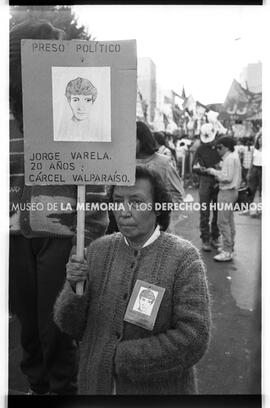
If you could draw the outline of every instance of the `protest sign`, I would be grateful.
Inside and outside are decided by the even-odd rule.
[[[108,42],[26,40],[21,41],[22,57],[22,70],[25,180],[25,185],[57,185],[65,184],[78,185],[78,204],[83,205],[85,201],[85,185],[92,184],[107,185],[111,184],[126,185],[135,184],[136,118],[137,75],[136,40]],[[83,259],[84,247],[84,210],[77,210],[77,245],[76,254]],[[83,283],[77,284],[76,293],[83,294]]]
[[[112,184],[129,185],[134,183],[135,177],[136,115],[137,71],[136,40],[105,42],[90,42],[78,40],[66,41],[44,40],[22,40],[22,73],[25,163],[25,185],[68,184],[82,185],[91,184]]]

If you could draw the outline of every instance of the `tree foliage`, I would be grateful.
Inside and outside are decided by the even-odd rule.
[[[37,20],[41,19],[50,21],[55,27],[63,30],[66,32],[68,39],[72,39],[93,40],[92,36],[88,32],[87,28],[84,26],[79,26],[77,19],[73,11],[70,6],[10,6],[10,13],[11,16],[10,21],[10,28],[17,24],[22,22],[28,19],[31,20]]]

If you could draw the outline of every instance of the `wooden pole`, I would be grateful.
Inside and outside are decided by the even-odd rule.
[[[79,185],[77,191],[77,236],[76,255],[81,258],[82,261],[84,258],[84,239],[85,217],[85,186],[83,185]],[[81,295],[83,294],[83,281],[76,283],[76,294]]]

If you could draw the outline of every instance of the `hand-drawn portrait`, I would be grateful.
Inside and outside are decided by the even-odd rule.
[[[151,315],[154,304],[155,303],[158,292],[152,290],[145,287],[141,287],[137,297],[134,304],[133,309],[135,311],[137,311],[146,315],[149,316]]]
[[[77,142],[81,141],[88,142],[111,142],[111,100],[110,77],[110,67],[52,67],[52,87],[53,109],[54,141],[68,141]]]

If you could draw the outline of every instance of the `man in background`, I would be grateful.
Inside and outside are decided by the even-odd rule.
[[[193,171],[200,175],[199,183],[200,213],[200,237],[202,241],[202,251],[211,252],[211,246],[215,248],[219,247],[219,230],[217,224],[217,208],[214,208],[212,213],[211,228],[210,225],[210,202],[217,206],[218,184],[214,176],[205,172],[207,167],[215,168],[220,163],[220,157],[215,146],[215,133],[211,132],[206,126],[205,131],[202,131],[200,136],[201,144],[196,151],[193,163]]]
[[[233,258],[235,239],[235,233],[234,212],[233,207],[238,197],[238,192],[241,182],[241,165],[238,153],[234,150],[235,142],[233,138],[226,136],[219,138],[217,145],[217,149],[222,159],[222,166],[220,171],[213,168],[208,168],[207,173],[216,177],[219,182],[218,205],[219,212],[218,213],[218,226],[222,236],[222,247],[219,254],[215,255],[213,259],[220,262],[229,261]]]

